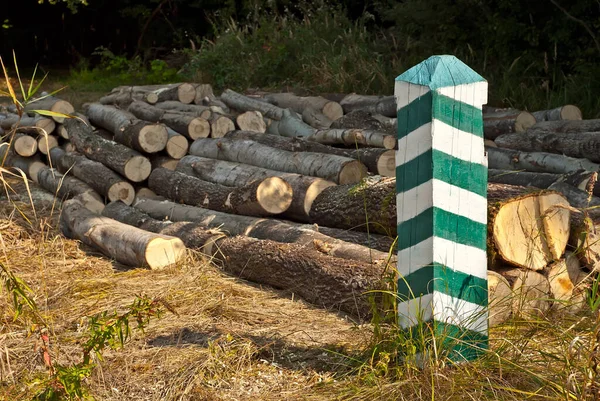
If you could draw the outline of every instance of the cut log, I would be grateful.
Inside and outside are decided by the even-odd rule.
[[[69,153],[65,153],[59,148],[53,148],[51,154],[57,152],[53,159],[54,164],[56,158],[56,166],[59,171],[64,174],[69,171],[77,178],[85,182],[100,194],[107,197],[111,201],[120,200],[127,204],[132,204],[135,194],[133,186],[116,173],[101,163],[87,159],[84,155]]]
[[[188,137],[193,140],[199,138],[208,137],[210,134],[210,124],[206,119],[178,112],[171,112],[155,107],[143,102],[135,101],[129,106],[128,111],[138,118],[150,122],[159,122],[164,124],[168,127],[177,132]]]
[[[240,94],[229,89],[226,89],[221,95],[221,100],[230,107],[243,112],[246,111],[259,111],[266,117],[276,120],[280,120],[282,117],[283,109],[266,102],[248,97]]]
[[[46,167],[42,167],[37,174],[37,182],[41,187],[55,195],[59,199],[64,200],[77,197],[84,206],[89,210],[96,213],[101,213],[104,208],[104,200],[97,192],[84,182],[74,177],[62,175],[56,170]]]
[[[146,180],[150,174],[151,170],[151,164],[148,158],[133,150],[121,144],[106,139],[92,132],[91,127],[76,119],[72,119],[64,123],[70,133],[71,141],[79,152],[85,155],[90,159],[99,162],[117,172],[129,180],[136,182],[140,182]]]
[[[516,269],[503,269],[498,271],[510,282],[513,291],[512,308],[512,315],[523,318],[534,318],[545,315],[549,311],[552,306],[550,284],[544,275],[534,271],[514,268]]]
[[[97,102],[104,105],[114,105],[119,107],[125,110],[129,105],[135,101],[143,101],[148,103],[153,104],[157,102],[157,95],[151,92],[136,92],[129,90],[124,90],[120,91],[115,91],[105,96],[101,97]]]
[[[558,134],[553,132],[531,131],[525,133],[501,135],[494,141],[501,147],[526,151],[538,151],[562,154],[573,157],[580,158],[586,158],[593,162],[600,162],[600,132],[585,132],[562,133]],[[563,122],[578,122],[576,121],[560,121]]]
[[[537,111],[531,113],[535,118],[537,122],[544,121],[573,120],[582,120],[582,115],[581,111],[577,106],[571,105],[566,105],[554,109]]]
[[[331,128],[342,129],[363,129],[384,132],[389,134],[391,123],[384,123],[377,119],[370,112],[358,109],[347,114],[335,121],[331,124]],[[381,116],[387,119],[387,117]]]
[[[90,104],[86,112],[91,122],[95,125],[106,129],[113,133],[115,141],[138,151],[146,153],[155,153],[164,149],[168,139],[167,129],[161,125],[148,123],[137,119],[131,114],[115,108],[111,106],[107,106],[98,104]]]
[[[359,109],[375,114],[380,114],[387,117],[397,117],[397,106],[394,96],[375,96],[359,95],[354,93],[346,96],[339,102],[346,114]]]
[[[35,155],[32,157],[23,157],[15,154],[13,150],[8,148],[8,146],[0,146],[0,165],[7,167],[12,167],[21,170],[26,176],[28,178],[35,182],[37,178],[38,171],[42,168],[47,166]]]
[[[199,85],[195,85],[195,92],[194,104],[199,105],[203,104],[203,102],[205,98],[214,99],[215,97],[212,86],[209,84],[197,84]]]
[[[162,219],[166,217],[173,221],[189,221],[196,222],[208,228],[218,228],[228,233],[232,236],[243,235],[259,239],[268,239],[284,243],[294,243],[308,247],[315,247],[325,254],[341,258],[365,262],[386,263],[390,262],[390,256],[386,253],[377,251],[358,245],[337,240],[315,231],[314,225],[302,225],[284,222],[273,219],[263,219],[246,216],[228,214],[196,207],[165,201],[160,201],[148,199],[144,199],[135,203],[135,207],[155,218]]]
[[[273,104],[281,108],[294,110],[297,114],[303,114],[306,108],[311,108],[321,113],[329,119],[329,120],[334,121],[343,116],[344,112],[340,104],[318,96],[304,97],[297,96],[292,93],[276,93],[272,94],[264,95],[264,99]]]
[[[279,214],[288,209],[292,200],[292,187],[279,177],[270,177],[252,182],[247,186],[239,188],[229,187],[202,180],[188,175],[162,168],[154,170],[148,179],[148,187],[157,194],[176,201],[217,211],[254,216],[265,216]]]
[[[261,134],[245,131],[231,131],[224,137],[233,139],[250,140],[272,147],[292,152],[310,152],[323,153],[352,158],[358,160],[366,166],[369,171],[377,175],[388,176],[388,177],[395,176],[395,151],[386,149],[376,148],[342,149],[299,138],[291,138],[268,134]]]
[[[488,165],[490,169],[509,170],[523,170],[536,172],[562,174],[567,173],[572,173],[580,170],[595,171],[600,171],[600,165],[585,159],[574,158],[553,153],[541,152],[524,152],[517,150],[487,147],[486,150],[488,154]]]
[[[47,96],[35,101],[29,102],[25,108],[25,112],[31,113],[36,110],[45,110],[66,115],[70,115],[74,113],[75,110],[72,104],[64,100],[51,96]],[[50,117],[55,121],[59,123],[63,123],[66,117],[54,116]]]
[[[588,213],[594,218],[600,217],[600,210],[596,210],[596,206],[600,206],[600,198],[594,196],[587,191],[579,189],[565,182],[555,182],[548,189],[559,192],[569,201],[570,205],[576,208],[582,208],[594,207],[594,209],[589,210]]]
[[[157,95],[157,102],[172,101],[178,101],[185,104],[189,104],[193,102],[196,96],[196,88],[192,84],[186,83],[177,84],[169,85],[166,87],[154,90],[153,92]]]
[[[365,180],[355,185],[339,185],[326,188],[313,201],[309,215],[311,222],[324,226],[338,228],[375,232],[395,237],[397,227],[396,204],[396,180],[392,178],[383,178],[379,177]]]
[[[306,123],[312,127],[319,129],[326,129],[331,128],[333,121],[324,114],[318,110],[311,107],[306,107],[302,112],[302,120]]]
[[[363,164],[353,159],[332,155],[327,155],[309,152],[295,153],[273,148],[249,140],[234,140],[226,138],[218,139],[198,139],[190,147],[189,153],[196,156],[243,163],[279,171],[318,177],[340,184],[349,184],[358,182],[366,175],[367,169]]]
[[[228,117],[221,115],[217,113],[213,113],[213,114],[209,120],[210,126],[210,136],[213,138],[221,138],[231,131],[235,130],[235,125],[232,120]]]
[[[234,276],[289,291],[314,304],[328,308],[341,310],[365,318],[371,313],[367,292],[381,290],[385,288],[381,280],[385,272],[381,266],[335,258],[322,253],[318,247],[295,244],[284,244],[272,241],[237,236],[229,238],[214,230],[209,230],[196,223],[184,222],[174,223],[164,222],[152,219],[139,211],[115,202],[106,207],[104,214],[119,221],[154,232],[175,236],[181,239],[188,248],[200,250],[212,260],[220,261],[225,271]]]
[[[163,110],[170,111],[174,111],[191,114],[197,117],[200,117],[208,120],[212,116],[212,112],[209,107],[196,105],[186,104],[176,101],[167,101],[155,104],[154,106]]]
[[[172,265],[183,259],[185,255],[185,246],[181,240],[175,237],[151,233],[119,222],[115,220],[92,213],[77,201],[69,200],[63,204],[60,222],[61,230],[65,236],[80,240],[85,244],[99,250],[107,256],[125,265],[135,267],[143,267],[147,266],[152,269],[158,269]]]
[[[488,287],[488,303],[489,325],[491,327],[497,326],[505,322],[510,318],[512,311],[512,304],[513,296],[511,286],[507,279],[500,274],[489,269],[487,273]]]
[[[583,170],[568,174],[558,174],[521,171],[504,170],[488,169],[488,182],[521,186],[528,187],[534,187],[542,189],[547,189],[553,184],[559,182],[563,182],[592,194],[596,184],[598,173]]]
[[[182,135],[169,128],[167,129],[168,135],[168,140],[166,145],[165,150],[168,156],[174,159],[180,159],[186,155],[189,147],[189,143],[187,139]]]
[[[107,140],[112,141],[114,140],[114,134],[111,133],[111,132],[101,128],[97,128],[93,130],[94,134],[99,136]]]
[[[485,139],[484,141],[484,145],[487,149],[487,147],[498,148],[498,146],[493,140]]]
[[[136,188],[135,198],[134,202],[136,202],[142,199],[157,199],[162,198],[153,191],[146,187],[138,187],[140,188]]]
[[[12,140],[12,147],[17,154],[24,157],[28,157],[33,156],[37,152],[38,146],[36,139],[31,136],[19,133],[16,133]]]
[[[262,115],[259,111],[247,111],[237,116],[235,120],[237,125],[241,130],[245,130],[254,132],[263,133],[266,131],[266,125]]]
[[[44,117],[38,115],[34,117],[23,116],[21,119],[18,115],[11,115],[4,119],[0,120],[0,127],[5,130],[8,131],[18,127],[18,132],[26,133],[36,135],[44,133],[51,134],[56,129],[56,124],[54,120]]]
[[[555,133],[562,134],[585,133],[600,132],[600,119],[587,119],[585,120],[572,120],[550,121],[545,121],[537,123],[529,129],[529,132],[534,133]]]
[[[488,229],[489,235],[488,242],[489,264],[494,267],[500,259],[513,265],[533,270],[542,270],[549,262],[559,259],[564,252],[569,238],[569,222],[570,217],[569,204],[566,198],[555,191],[532,191],[526,188],[499,184],[488,184]]]
[[[150,157],[152,169],[163,168],[173,171],[175,171],[179,161],[178,159],[174,159],[170,157],[166,156],[158,155],[154,155]]]
[[[587,275],[582,270],[579,262],[577,258],[574,254],[567,252],[564,258],[553,264],[545,269],[545,274],[549,282],[552,297],[555,304],[561,312],[568,312],[575,313],[580,311],[585,304],[586,298],[586,292],[582,282]]]
[[[52,148],[58,147],[58,138],[52,135],[40,135],[37,140],[37,147],[39,152],[45,155],[47,155]]]
[[[58,124],[56,127],[55,131],[57,135],[61,138],[66,139],[68,140],[69,138],[68,131],[63,124]]]
[[[512,109],[483,113],[484,133],[484,138],[494,140],[499,136],[504,134],[519,133],[526,131],[536,123],[535,117],[530,113],[523,111]]]
[[[244,187],[258,180],[263,180],[269,177],[279,177],[283,179],[291,186],[293,197],[289,208],[282,214],[287,217],[304,222],[309,222],[309,214],[313,201],[325,188],[336,184],[319,178],[281,172],[243,164],[192,156],[184,156],[177,165],[177,171],[211,182],[230,187]]]

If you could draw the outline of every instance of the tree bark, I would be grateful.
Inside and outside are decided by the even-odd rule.
[[[597,132],[600,131],[600,119],[587,119],[585,120],[572,120],[550,121],[546,121],[538,122],[528,130],[531,133],[547,133],[564,134],[587,133]]]
[[[9,131],[16,127],[18,132],[27,133],[37,135],[44,133],[50,134],[55,131],[56,123],[52,119],[43,117],[38,115],[34,117],[23,116],[20,120],[18,115],[9,115],[7,118],[0,120],[0,128]]]
[[[521,186],[528,187],[534,187],[542,189],[546,189],[556,182],[564,182],[588,193],[592,193],[594,189],[598,174],[597,172],[590,172],[581,170],[577,172],[568,174],[559,174],[502,170],[488,169],[488,182]]]
[[[340,184],[347,184],[356,183],[366,176],[367,169],[363,164],[353,159],[332,155],[327,155],[309,152],[295,153],[269,147],[252,141],[242,140],[234,140],[226,138],[218,139],[198,139],[191,145],[189,153],[196,156],[243,163],[279,171],[318,177]]]
[[[172,202],[144,199],[136,202],[135,207],[155,218],[168,218],[173,221],[192,221],[209,228],[218,228],[228,233],[232,236],[243,235],[259,239],[267,239],[285,243],[295,243],[302,246],[315,248],[324,253],[336,257],[371,263],[388,263],[390,258],[387,253],[377,251],[358,245],[336,240],[314,230],[314,225],[302,225],[270,219],[262,219],[253,217],[223,213],[186,205],[180,205]]]
[[[386,149],[376,148],[370,148],[348,149],[337,148],[300,138],[292,138],[268,134],[258,134],[253,132],[243,131],[231,131],[224,137],[239,140],[251,140],[260,143],[264,145],[291,152],[312,152],[329,154],[352,158],[358,160],[366,166],[369,171],[377,175],[388,176],[395,176],[395,151]]]
[[[136,182],[141,182],[147,179],[151,171],[151,164],[148,158],[133,150],[121,144],[106,139],[93,133],[91,127],[76,119],[65,122],[65,124],[70,133],[71,141],[75,146],[78,152],[83,154],[90,159],[99,162],[117,172],[129,180]]]
[[[579,158],[586,158],[593,162],[600,162],[600,132],[583,132],[561,133],[537,131],[530,131],[519,134],[508,134],[500,136],[495,140],[498,146],[511,149],[516,149],[524,151],[538,151],[561,154],[568,156]],[[579,122],[577,121],[560,121],[560,123],[569,122]]]
[[[170,157],[162,155],[152,155],[150,159],[153,170],[159,168],[166,168],[174,172],[179,162],[179,159],[174,159]]]
[[[243,112],[246,111],[259,111],[266,117],[276,120],[281,120],[283,109],[266,102],[248,97],[240,94],[229,89],[226,89],[221,95],[221,100],[230,107]]]
[[[542,270],[549,262],[559,259],[564,252],[569,238],[570,207],[568,202],[563,195],[553,191],[532,191],[528,188],[499,184],[488,184],[488,259],[490,266],[495,266],[500,259],[512,265],[532,270]]]
[[[56,160],[56,166],[59,171],[64,174],[70,172],[77,178],[85,182],[102,195],[107,197],[111,201],[120,200],[127,204],[131,204],[134,200],[135,192],[133,186],[112,170],[100,163],[88,159],[83,155],[71,153],[65,153],[59,148],[54,148],[51,152],[53,155],[53,164]]]
[[[35,182],[37,179],[37,174],[40,169],[46,166],[36,155],[29,157],[23,157],[14,153],[13,149],[10,149],[6,146],[0,146],[0,166],[7,167],[11,167],[19,169],[30,179]]]
[[[138,118],[150,122],[159,122],[164,124],[173,130],[193,140],[199,138],[204,138],[210,136],[210,124],[206,119],[179,112],[170,111],[149,105],[147,103],[135,101],[129,106],[128,111]]]
[[[336,258],[322,253],[315,247],[296,244],[284,244],[268,240],[262,240],[239,236],[230,238],[208,229],[197,223],[186,222],[170,223],[155,220],[136,210],[115,202],[106,207],[104,214],[119,221],[154,232],[170,235],[180,238],[188,248],[200,250],[213,260],[218,260],[229,274],[258,283],[289,291],[316,305],[347,312],[362,318],[367,318],[371,312],[367,292],[387,289],[382,280],[385,270],[380,266],[357,261]]]
[[[346,96],[340,101],[343,111],[347,114],[355,110],[361,109],[374,114],[380,114],[389,117],[397,117],[397,105],[394,96],[374,96],[358,95],[353,93]]]
[[[181,240],[175,237],[151,233],[116,221],[112,219],[95,214],[86,209],[78,201],[70,200],[63,204],[60,222],[61,230],[65,236],[79,240],[88,245],[99,250],[106,255],[127,266],[138,267],[147,266],[152,269],[159,269],[176,263],[185,256],[185,246]]]
[[[117,106],[122,109],[126,109],[132,103],[136,101],[143,101],[152,104],[156,103],[157,97],[154,93],[148,92],[135,92],[124,90],[122,91],[116,91],[109,94],[100,98],[97,102],[103,105],[112,105]]]
[[[302,112],[302,120],[309,125],[317,129],[327,129],[331,128],[333,121],[324,114],[318,110],[312,107],[306,107]]]
[[[313,201],[309,215],[311,222],[324,226],[337,228],[376,232],[382,234],[395,237],[397,225],[396,206],[396,181],[392,178],[377,179],[370,179],[356,185],[344,185],[334,186],[324,189]]]
[[[267,101],[283,109],[290,109],[301,115],[307,108],[311,108],[323,114],[327,118],[333,122],[343,116],[343,110],[339,103],[331,101],[319,96],[305,97],[296,96],[292,93],[274,93],[263,96],[263,98]]]
[[[213,113],[209,107],[189,104],[184,104],[180,102],[176,101],[167,101],[163,102],[157,103],[154,106],[163,110],[168,111],[174,111],[178,112],[191,114],[197,117],[203,118],[207,120],[211,117]]]
[[[390,129],[391,125],[389,124],[385,124],[373,116],[373,114],[363,110],[358,109],[347,114],[332,123],[331,128],[342,129],[363,129],[383,132],[387,134],[394,134],[395,129]]]
[[[513,133],[520,133],[526,131],[536,123],[535,117],[530,113],[523,111],[511,109],[482,114],[483,115],[484,131],[484,138],[494,140],[501,135]]]
[[[203,180],[230,187],[244,187],[258,180],[263,180],[269,177],[279,177],[285,180],[291,187],[293,196],[289,208],[283,212],[283,216],[304,222],[308,222],[310,209],[313,201],[325,188],[335,185],[335,183],[318,178],[270,170],[244,164],[192,156],[184,156],[177,165],[177,171],[199,178]]]
[[[574,158],[553,153],[541,152],[526,152],[511,149],[495,148],[486,147],[488,155],[488,165],[490,169],[511,170],[523,170],[535,172],[561,174],[572,173],[580,170],[595,171],[600,171],[600,165],[592,162],[586,159]]]
[[[270,177],[255,181],[246,186],[237,188],[225,186],[202,180],[195,177],[163,168],[154,170],[148,179],[148,187],[156,193],[179,202],[208,209],[229,213],[241,214],[251,216],[268,216],[282,213],[289,208],[292,200],[292,187],[279,177]]]
[[[25,107],[25,112],[31,113],[35,110],[45,110],[68,115],[71,115],[75,110],[72,104],[64,100],[62,100],[52,96],[47,96],[47,97],[28,103]],[[66,117],[55,116],[50,117],[57,123],[63,123]]]
[[[546,121],[573,120],[582,120],[582,115],[581,111],[577,106],[571,105],[566,105],[554,109],[537,111],[531,113],[535,118],[537,122]]]
[[[62,175],[58,171],[47,167],[40,169],[37,175],[37,183],[46,190],[62,200],[78,197],[82,200],[81,203],[89,210],[95,213],[101,213],[104,208],[104,200],[97,192],[84,182],[74,177]]]

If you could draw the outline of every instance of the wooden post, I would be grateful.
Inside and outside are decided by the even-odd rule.
[[[431,57],[396,78],[395,89],[398,123],[398,149],[396,156],[398,239],[398,314],[401,327],[412,333],[435,333],[437,347],[442,346],[450,359],[456,362],[475,359],[488,343],[486,234],[487,230],[487,158],[484,148],[482,107],[487,101],[487,81],[453,56],[444,55]],[[428,349],[420,349],[421,356],[429,354]]]

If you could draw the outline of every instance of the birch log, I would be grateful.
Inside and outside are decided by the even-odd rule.
[[[493,112],[488,112],[483,114],[484,122],[484,135],[486,139],[494,140],[499,136],[505,134],[526,132],[525,131],[536,123],[535,117],[530,113],[523,111],[511,109],[506,109]]]
[[[152,269],[159,269],[176,263],[185,257],[185,246],[181,240],[175,237],[152,233],[121,223],[109,218],[98,215],[88,210],[75,200],[68,200],[63,205],[60,221],[61,230],[65,236],[79,240],[121,263],[133,267],[143,267],[147,266]]]
[[[486,150],[488,154],[488,165],[490,169],[511,170],[523,170],[535,172],[561,174],[572,173],[580,170],[593,171],[600,171],[600,165],[583,158],[574,158],[554,153],[542,152],[525,152],[515,149],[491,148],[487,146]]]
[[[535,118],[537,122],[544,121],[573,120],[582,120],[582,115],[581,111],[577,106],[571,105],[566,105],[554,109],[537,111],[531,113]]]
[[[279,171],[317,177],[325,179],[340,184],[356,183],[366,176],[367,169],[363,164],[353,159],[332,155],[327,155],[309,152],[295,153],[269,147],[252,141],[242,140],[233,140],[226,138],[218,139],[198,139],[190,147],[189,153],[197,156],[242,163]]]

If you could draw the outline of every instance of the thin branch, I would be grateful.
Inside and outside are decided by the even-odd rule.
[[[551,0],[549,1],[553,4],[560,10],[570,19],[582,25],[591,37],[595,44],[597,48],[599,53],[600,53],[600,43],[596,37],[594,33],[586,22],[573,16],[569,12],[556,2],[556,0]]]

